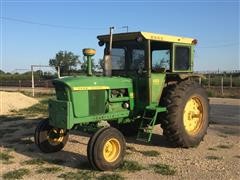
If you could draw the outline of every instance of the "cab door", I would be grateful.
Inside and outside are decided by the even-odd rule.
[[[151,91],[150,89],[151,104],[159,105],[160,99],[165,82],[166,72],[170,67],[170,49],[166,48],[160,49],[162,48],[157,48],[159,49],[153,49],[151,52],[151,76],[150,80],[151,86],[150,84]]]

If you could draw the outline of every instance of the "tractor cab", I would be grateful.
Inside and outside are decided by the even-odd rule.
[[[111,60],[106,62],[110,64],[104,67],[111,67],[111,69],[104,69],[110,71],[112,76],[118,76],[129,77],[133,80],[135,92],[137,109],[141,109],[150,104],[158,104],[159,102],[164,85],[167,80],[176,75],[178,76],[180,73],[185,74],[193,71],[193,49],[197,41],[195,39],[189,38],[144,32],[134,32],[130,33],[113,34],[112,38],[111,47],[110,49],[110,35],[106,35],[98,36],[100,46],[105,45],[104,56],[111,55]],[[111,52],[108,50],[111,49]]]

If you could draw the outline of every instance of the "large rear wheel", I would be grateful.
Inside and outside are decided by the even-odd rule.
[[[209,122],[208,120],[209,112],[209,104],[206,92],[199,84],[193,81],[187,80],[179,83],[168,89],[166,95],[163,100],[163,105],[167,107],[167,112],[163,115],[161,127],[163,128],[163,132],[166,137],[177,146],[184,147],[193,147],[198,145],[203,139],[207,131],[208,126]]]

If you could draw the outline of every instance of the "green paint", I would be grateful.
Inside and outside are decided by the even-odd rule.
[[[144,124],[153,127],[157,122],[157,117],[158,113],[166,111],[166,107],[160,107],[159,104],[166,79],[170,77],[173,79],[184,77],[192,72],[193,68],[194,46],[189,43],[165,42],[167,43],[171,43],[171,51],[170,68],[167,72],[151,73],[152,49],[158,49],[153,39],[144,39],[140,47],[142,47],[145,53],[145,67],[140,73],[129,69],[130,64],[132,60],[132,55],[126,47],[126,70],[113,77],[97,76],[92,76],[91,56],[87,56],[87,75],[83,76],[66,77],[54,80],[53,82],[56,92],[56,100],[50,100],[49,105],[49,114],[50,124],[55,127],[71,129],[75,125],[87,126],[88,123],[96,123],[101,120],[116,121],[119,123],[126,123],[131,122],[140,117],[142,120],[142,128],[144,128]],[[189,61],[190,67],[186,70],[180,70],[174,69],[176,61],[175,55],[177,46],[181,46],[189,48]],[[147,121],[144,117],[144,112],[148,112],[152,111],[152,117]],[[147,130],[147,141],[150,141],[152,134],[152,129]],[[135,43],[135,39],[128,39],[134,42]],[[163,50],[165,46],[158,48]],[[169,44],[166,46],[170,47]]]
[[[73,104],[73,111],[75,116],[77,117],[88,116],[89,114],[89,103],[88,99],[89,101],[88,95],[89,97],[89,91],[74,91],[70,94],[72,94],[72,96],[71,100]]]
[[[93,91],[89,91],[88,94],[89,111],[89,115],[104,114],[105,112],[105,91],[103,90],[91,90]]]
[[[165,82],[165,78],[166,74],[159,73],[155,73],[153,74],[152,72],[151,79],[151,103],[156,104],[156,105],[159,104],[160,99]]]

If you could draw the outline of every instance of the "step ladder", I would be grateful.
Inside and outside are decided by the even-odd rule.
[[[157,118],[158,113],[167,111],[165,107],[153,106],[147,106],[144,111],[143,115],[141,119],[140,127],[139,127],[137,136],[137,140],[145,142],[150,142],[152,137],[153,129],[155,125]],[[150,113],[150,117],[149,115]]]

